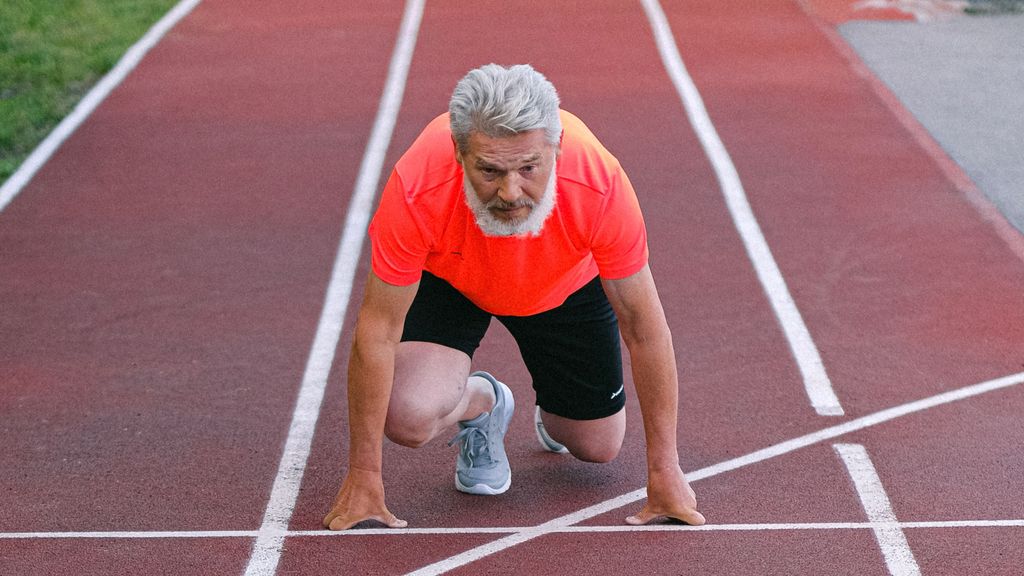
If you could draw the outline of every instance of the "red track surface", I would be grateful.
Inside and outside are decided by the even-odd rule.
[[[1024,265],[992,229],[905,124],[803,4],[791,0],[663,2],[675,40],[742,181],[760,226],[818,349],[846,415],[822,418],[811,409],[792,355],[736,232],[714,174],[665,71],[640,4],[608,0],[583,3],[433,2],[427,4],[386,166],[391,164],[427,121],[444,108],[452,86],[468,69],[487,62],[531,62],[553,80],[568,108],[584,119],[628,169],[649,220],[652,261],[683,367],[680,439],[685,470],[704,471],[694,483],[709,528],[628,532],[622,522],[636,502],[579,522],[614,532],[554,532],[485,555],[452,573],[889,574],[852,479],[831,443],[864,445],[899,522],[947,522],[903,529],[922,574],[1017,574],[1024,563],[1023,389],[1014,386],[917,412],[728,470],[709,467],[888,408],[1024,371]],[[0,428],[0,574],[242,574],[271,491],[356,175],[378,105],[403,8],[402,3],[241,3],[207,0],[173,30],[0,215]],[[510,492],[497,498],[466,497],[451,488],[453,452],[441,441],[417,451],[385,447],[389,506],[414,529],[454,529],[452,533],[295,533],[286,539],[277,574],[402,574],[644,487],[640,414],[630,398],[631,425],[621,457],[610,465],[590,465],[538,451],[528,409],[517,412],[508,441],[515,481]],[[291,526],[292,531],[318,530],[346,462],[344,374],[351,318],[347,318]],[[528,378],[508,335],[496,325],[476,359],[513,386],[522,407],[533,403]],[[127,532],[120,537],[90,538],[67,532]],[[845,527],[779,525],[801,523],[856,523]],[[177,531],[176,537],[143,538],[151,531]],[[963,520],[985,521],[971,528],[947,524]]]

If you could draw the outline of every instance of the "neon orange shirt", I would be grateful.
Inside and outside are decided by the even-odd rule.
[[[556,169],[557,201],[539,236],[489,237],[482,234],[464,197],[462,169],[455,158],[447,114],[443,114],[429,124],[395,166],[384,189],[379,207],[370,225],[372,271],[386,283],[405,286],[418,281],[424,269],[445,280],[481,308],[495,315],[530,316],[556,307],[596,275],[609,279],[624,278],[640,270],[648,260],[646,230],[635,192],[618,162],[577,117],[562,111],[563,137]]]

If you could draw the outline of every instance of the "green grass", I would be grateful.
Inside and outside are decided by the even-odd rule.
[[[35,147],[73,108],[80,99],[158,19],[176,4],[177,0],[0,0],[0,182],[6,180]]]

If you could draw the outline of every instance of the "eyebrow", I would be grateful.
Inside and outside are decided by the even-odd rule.
[[[539,152],[520,159],[518,161],[520,165],[525,165],[537,163],[543,156]],[[482,168],[492,168],[501,170],[505,170],[505,168],[492,163],[482,158],[477,157],[475,163],[476,166]]]

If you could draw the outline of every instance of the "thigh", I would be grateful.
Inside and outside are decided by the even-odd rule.
[[[389,407],[389,419],[400,418],[409,425],[419,425],[423,422],[433,422],[450,414],[459,406],[464,396],[470,369],[470,358],[463,352],[441,345],[423,342],[401,342],[396,351],[394,380]]]
[[[472,357],[488,327],[491,316],[477,307],[446,282],[424,271],[417,294],[406,317],[402,338],[396,351],[394,381],[389,408],[389,421],[393,428],[399,422],[406,427],[419,430],[440,419],[444,419],[463,404]]]
[[[499,317],[516,339],[525,363],[532,377],[538,405],[547,413],[573,420],[596,420],[609,417],[621,411],[624,405],[624,394],[620,340],[617,320],[597,277],[596,278],[571,296],[559,307],[544,313],[527,317]]]
[[[470,359],[478,347],[490,323],[491,315],[478,307],[445,281],[427,272],[423,272],[417,294],[406,316],[401,342],[428,342],[463,352]]]

